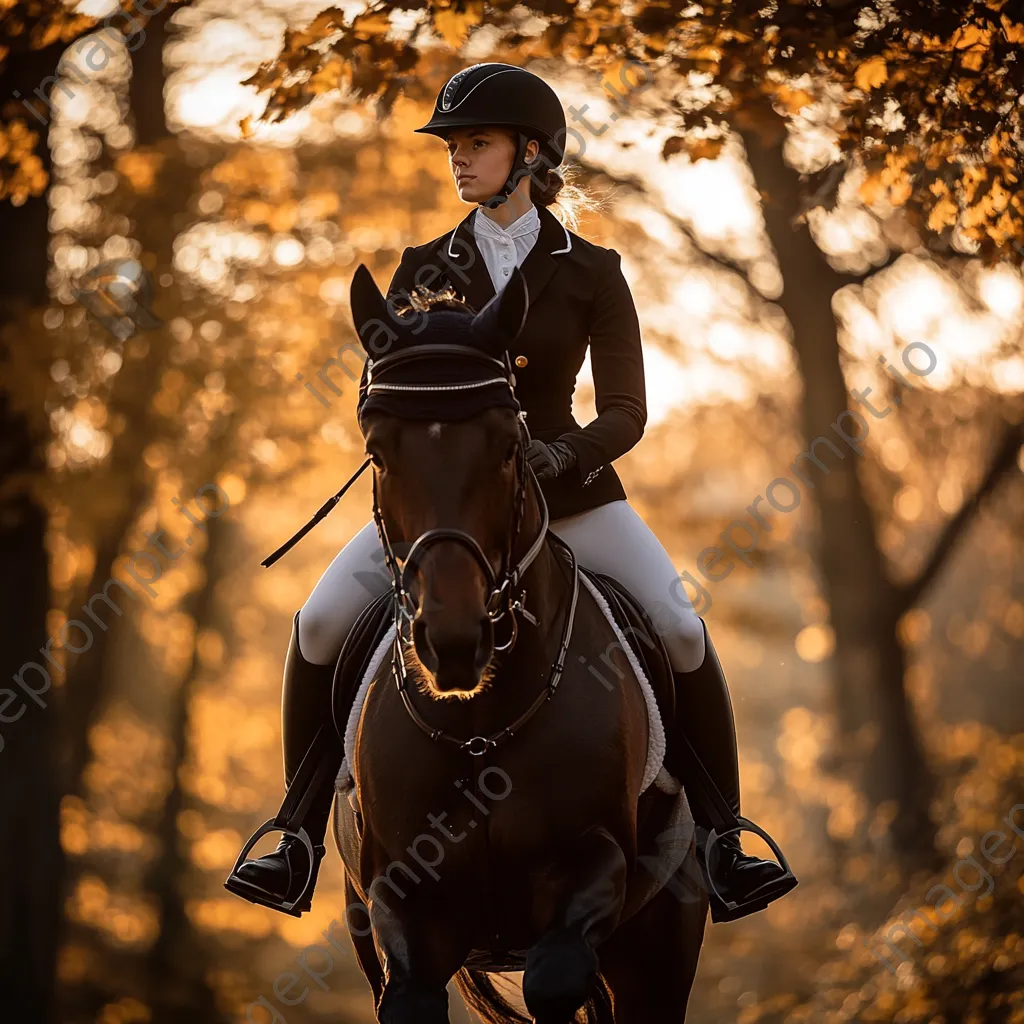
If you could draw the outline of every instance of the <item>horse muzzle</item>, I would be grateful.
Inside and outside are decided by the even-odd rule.
[[[414,619],[412,632],[416,655],[426,676],[427,687],[436,698],[469,699],[481,691],[486,684],[487,678],[485,674],[493,656],[494,646],[493,624],[485,614],[471,627],[436,621],[436,617],[421,613]]]

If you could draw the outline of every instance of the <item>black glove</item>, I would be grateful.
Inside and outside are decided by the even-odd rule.
[[[561,475],[576,465],[576,453],[570,444],[560,440],[556,440],[548,444],[534,438],[527,450],[527,459],[539,480],[551,479]]]

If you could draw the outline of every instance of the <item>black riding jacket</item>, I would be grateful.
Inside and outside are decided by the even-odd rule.
[[[560,438],[573,447],[578,464],[559,477],[541,482],[552,520],[570,516],[627,496],[611,463],[632,448],[642,437],[647,417],[645,383],[639,321],[631,292],[621,271],[619,253],[592,243],[567,229],[546,207],[538,207],[541,232],[520,268],[526,280],[530,305],[523,328],[510,353],[516,379],[515,390],[531,435],[547,443]],[[387,293],[401,304],[414,284],[436,289],[449,284],[477,310],[496,294],[486,263],[475,242],[471,226],[475,208],[455,229],[423,245],[406,248]],[[582,428],[572,415],[572,395],[589,344],[598,417]]]

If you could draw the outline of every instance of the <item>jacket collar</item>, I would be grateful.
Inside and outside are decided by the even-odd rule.
[[[454,269],[450,275],[453,284],[478,311],[496,294],[486,263],[476,244],[472,228],[476,207],[442,241],[444,257]],[[572,241],[570,233],[546,207],[538,207],[540,230],[537,240],[520,268],[526,281],[530,305],[534,304],[558,266],[557,257],[572,251]],[[456,270],[465,274],[466,280]]]
[[[479,206],[472,216],[472,229],[478,240],[482,235],[503,240],[513,239],[533,234],[535,242],[540,230],[540,221],[538,208],[532,204],[518,219],[506,228],[500,226],[486,214],[483,208]]]

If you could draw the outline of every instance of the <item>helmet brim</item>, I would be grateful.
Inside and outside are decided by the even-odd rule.
[[[442,123],[429,122],[420,128],[414,129],[414,133],[430,134],[444,140],[453,129],[488,126],[505,127],[524,131],[532,138],[536,138],[544,149],[558,159],[559,165],[564,159],[564,155],[555,144],[548,134],[538,129],[522,125],[520,121],[498,119],[494,120],[482,121],[477,119],[446,121]]]
[[[509,120],[497,119],[483,122],[478,119],[469,119],[467,120],[455,120],[436,123],[432,121],[421,127],[413,130],[414,132],[431,134],[440,137],[445,137],[452,129],[475,127],[485,127],[490,126],[516,128],[520,127],[520,122]],[[541,133],[534,129],[530,130],[546,137],[546,133]]]

